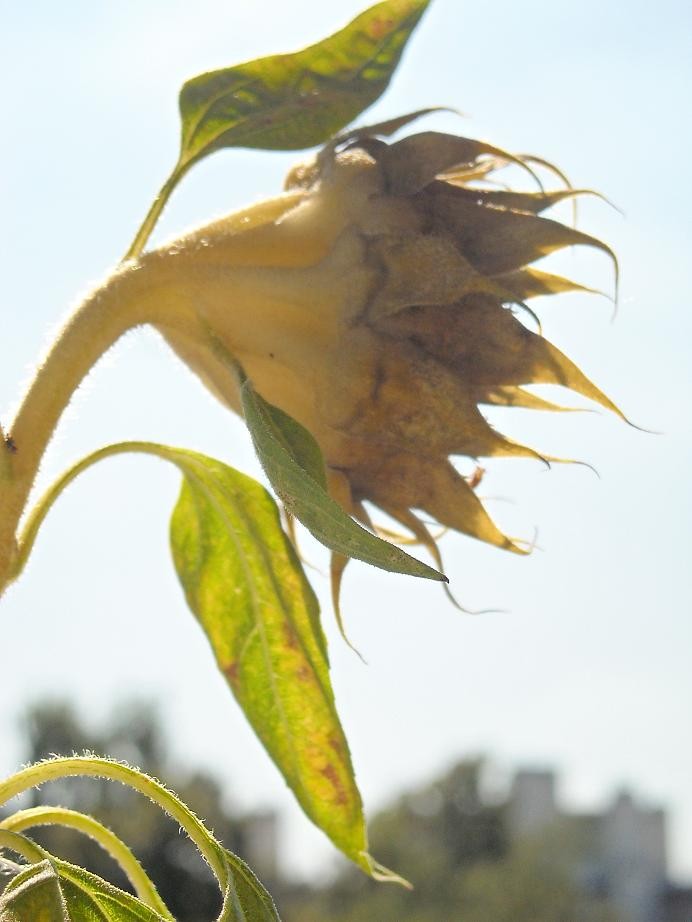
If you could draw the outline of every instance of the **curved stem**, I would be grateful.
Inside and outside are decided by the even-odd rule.
[[[12,572],[17,551],[15,536],[45,449],[67,404],[84,377],[106,351],[129,329],[155,319],[160,305],[160,293],[149,285],[137,266],[127,266],[112,276],[105,285],[90,295],[68,320],[30,384],[10,430],[12,451],[0,446],[6,463],[0,471],[0,596]]]
[[[94,296],[83,303],[62,331],[45,361],[38,369],[11,430],[11,441],[0,426],[0,597],[6,587],[17,550],[15,537],[41,458],[59,418],[73,392],[95,361],[128,329],[144,321],[132,317],[122,304],[115,304],[101,292],[96,292]],[[178,162],[155,198],[122,262],[134,259],[140,255],[173,190],[191,164]],[[21,454],[16,463],[13,456],[21,443]]]
[[[78,475],[91,466],[104,458],[125,453],[156,453],[150,443],[138,442],[125,442],[103,447],[82,459],[67,471],[42,495],[29,514],[17,539],[17,549],[7,581],[12,581],[20,575],[30,554],[38,532],[45,518],[57,497]]]
[[[106,285],[87,298],[71,316],[55,341],[49,353],[38,368],[12,425],[11,432],[16,451],[12,465],[13,480],[34,474],[43,451],[64,409],[81,381],[102,355],[128,330],[145,322],[148,318],[145,305],[134,295],[132,289],[138,275],[137,270],[125,270],[112,277]]]
[[[0,848],[4,849],[8,849],[24,858],[29,863],[34,864],[44,860],[47,854],[41,848],[26,837],[16,832],[0,829]]]
[[[44,806],[40,806],[15,813],[0,823],[0,830],[19,832],[29,828],[45,825],[59,825],[77,830],[95,841],[116,861],[126,875],[139,899],[170,922],[175,922],[174,918],[161,898],[154,885],[131,850],[109,829],[92,817],[66,808]]]
[[[24,791],[47,782],[67,777],[83,776],[107,779],[122,783],[143,794],[159,806],[183,828],[210,866],[223,892],[227,890],[229,882],[229,869],[223,848],[190,809],[160,783],[149,776],[126,765],[103,758],[84,756],[76,756],[49,760],[25,768],[0,783],[0,806]],[[0,831],[0,845],[4,836],[18,834]]]
[[[306,244],[320,251],[323,241],[314,244],[310,230],[300,235],[276,220],[302,200],[303,193],[296,191],[253,206],[185,236],[179,246],[150,252],[117,270],[78,307],[59,334],[45,360],[37,370],[4,443],[0,465],[0,596],[17,569],[17,531],[42,457],[63,411],[82,380],[103,354],[129,329],[147,323],[154,325],[202,378],[217,387],[216,376],[222,375],[222,392],[228,384],[228,368],[216,359],[210,372],[209,328],[220,326],[223,334],[244,352],[276,355],[278,365],[282,351],[298,348],[303,340],[304,311],[285,310],[312,279],[310,260],[316,257]],[[259,323],[256,312],[261,307],[269,320],[278,316],[282,324]],[[231,298],[245,309],[233,311],[230,336],[228,304]],[[146,227],[133,245],[133,253],[144,243]],[[175,172],[162,195],[169,195],[176,178]],[[271,343],[265,342],[267,328],[273,330]]]

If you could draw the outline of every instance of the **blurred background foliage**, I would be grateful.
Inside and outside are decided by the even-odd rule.
[[[204,770],[186,771],[172,763],[155,707],[138,701],[123,704],[113,711],[102,732],[93,732],[69,703],[47,701],[34,704],[25,715],[25,761],[32,762],[53,754],[91,751],[110,754],[161,778],[197,813],[226,845],[249,862],[274,895],[284,922],[497,922],[620,922],[602,894],[576,885],[580,848],[572,832],[557,827],[514,843],[508,829],[507,802],[484,791],[484,762],[479,759],[463,761],[432,783],[403,794],[394,804],[374,816],[370,825],[372,854],[415,884],[413,891],[372,881],[342,861],[329,881],[298,882],[283,876],[276,814],[268,813],[241,814],[223,798],[221,785]],[[29,794],[21,805],[58,804],[94,815],[120,835],[141,860],[177,919],[184,922],[212,919],[220,908],[219,892],[210,873],[175,823],[142,797],[118,785],[83,779],[57,782]],[[94,843],[71,830],[47,827],[29,833],[52,852],[88,868],[127,889],[127,885],[115,864]]]
[[[519,842],[513,842],[508,829],[506,802],[488,798],[482,788],[483,761],[471,760],[462,762],[430,785],[403,795],[394,805],[375,816],[370,826],[372,853],[415,883],[413,891],[375,883],[345,868],[329,887],[289,900],[284,911],[285,922],[453,922],[620,922],[602,895],[587,892],[574,883],[579,854],[571,835],[558,828]]]

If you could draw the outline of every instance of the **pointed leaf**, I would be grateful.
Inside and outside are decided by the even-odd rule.
[[[283,447],[294,459],[299,466],[316,481],[323,490],[327,491],[327,480],[324,460],[320,447],[310,432],[298,423],[289,415],[277,407],[265,402],[265,406],[272,425],[272,430]]]
[[[625,419],[618,407],[581,372],[579,368],[545,338],[530,331],[497,299],[471,295],[463,300],[461,306],[421,308],[414,317],[402,318],[397,329],[414,333],[425,348],[447,367],[463,375],[471,395],[477,400],[479,391],[491,392],[502,386],[515,386],[538,384],[557,384],[573,390]]]
[[[225,857],[231,869],[237,898],[242,906],[247,922],[281,922],[273,899],[247,864],[240,857],[225,849]]]
[[[563,201],[583,195],[592,195],[602,198],[595,190],[569,188],[560,190],[536,192],[532,193],[500,190],[494,190],[459,187],[459,194],[464,195],[472,202],[506,210],[518,211],[537,215]]]
[[[435,106],[421,109],[406,114],[369,125],[359,126],[339,134],[332,140],[332,145],[353,144],[358,145],[360,141],[365,141],[367,150],[367,142],[377,137],[385,137],[390,136],[415,121],[427,115],[439,112],[455,112],[448,107]]]
[[[139,922],[164,922],[163,917],[134,897],[82,868],[54,858],[52,862],[59,876],[61,892],[72,922]]]
[[[409,37],[427,7],[429,0],[386,0],[368,9],[337,33],[296,53],[275,55],[197,76],[184,84],[180,96],[182,135],[179,167],[184,168],[207,154],[224,147],[238,147],[289,150],[312,147],[325,141],[349,123],[376,100],[387,87]]]
[[[142,441],[111,445],[88,456],[63,475],[39,501],[31,515],[22,540],[26,559],[42,521],[59,495],[78,474],[104,457],[129,452],[149,453],[177,465],[185,477],[171,524],[172,555],[190,607],[206,632],[219,665],[243,710],[309,817],[330,837],[338,848],[369,872],[372,868],[365,851],[367,842],[361,799],[355,781],[348,748],[336,711],[328,670],[326,646],[319,620],[318,604],[290,542],[282,530],[277,505],[267,491],[254,480],[213,459],[191,452]],[[266,892],[244,888],[257,906],[272,903]],[[272,915],[249,915],[247,919],[270,922]],[[282,431],[289,447],[293,436]],[[282,421],[280,413],[269,418]]]
[[[363,854],[367,845],[361,799],[356,786],[347,744],[336,711],[329,676],[325,642],[320,625],[318,605],[289,540],[281,529],[277,505],[262,485],[213,459],[180,450],[166,449],[168,455],[186,476],[171,524],[173,558],[190,606],[207,634],[219,665],[239,703],[307,814],[349,858],[367,869]]]
[[[22,871],[11,880],[0,897],[0,922],[65,922],[65,906],[56,872],[48,859]]]
[[[495,546],[521,554],[523,550],[515,541],[504,535],[490,518],[471,485],[455,469],[447,459],[433,458],[402,452],[366,471],[370,500],[394,518],[403,521],[407,509],[420,509],[432,516],[443,525]]]
[[[164,922],[163,918],[134,897],[85,870],[54,858],[47,859],[21,872],[9,883],[0,899],[0,922]]]
[[[399,548],[373,535],[350,518],[301,464],[297,456],[286,449],[284,436],[276,423],[277,418],[272,408],[252,387],[249,381],[245,381],[241,390],[244,414],[259,458],[273,487],[289,511],[304,524],[318,540],[334,551],[389,571],[442,581],[447,580],[441,573],[407,554]],[[305,438],[313,438],[304,429]],[[294,427],[300,425],[293,420]]]

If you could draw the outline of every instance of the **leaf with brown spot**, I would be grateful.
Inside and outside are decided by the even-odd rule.
[[[207,635],[220,668],[247,717],[306,813],[348,857],[368,872],[367,839],[360,795],[356,786],[347,744],[337,714],[329,676],[326,646],[319,620],[319,606],[290,541],[282,530],[277,505],[261,484],[215,460],[189,451],[171,451],[185,478],[171,522],[171,541],[175,565],[190,606]]]
[[[178,167],[180,171],[216,150],[228,147],[292,150],[308,148],[324,142],[349,123],[380,96],[388,85],[410,35],[427,7],[429,0],[384,0],[363,12],[341,30],[319,42],[295,53],[273,55],[194,77],[182,86],[179,103],[182,123],[181,153]]]

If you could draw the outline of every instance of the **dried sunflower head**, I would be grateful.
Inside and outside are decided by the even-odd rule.
[[[230,369],[208,345],[210,332],[241,365],[261,395],[302,423],[317,439],[325,458],[332,495],[350,514],[369,524],[365,501],[380,508],[436,553],[435,544],[418,511],[450,528],[511,551],[524,549],[498,529],[475,494],[476,483],[457,472],[449,456],[486,457],[541,456],[492,429],[480,408],[485,405],[546,409],[551,405],[522,388],[524,384],[560,384],[618,413],[617,408],[563,353],[517,318],[527,298],[581,288],[572,281],[534,269],[534,263],[553,251],[575,244],[596,247],[615,259],[605,243],[541,214],[578,190],[519,192],[491,185],[494,171],[512,164],[531,172],[530,163],[482,142],[433,132],[417,133],[392,144],[364,131],[332,146],[288,174],[286,195],[202,228],[143,258],[139,268],[165,286],[172,308],[158,327],[171,345],[217,395],[235,410],[239,409],[238,382]]]

